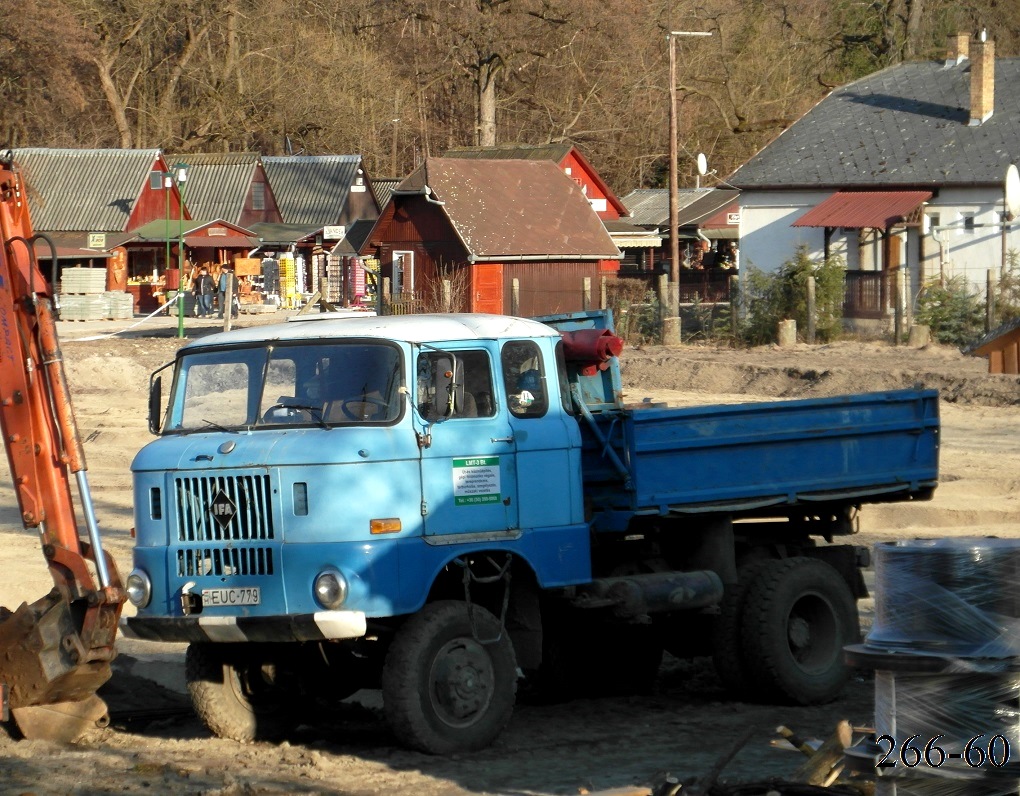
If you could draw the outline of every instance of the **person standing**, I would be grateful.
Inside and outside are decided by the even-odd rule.
[[[215,283],[204,266],[200,268],[199,274],[195,282],[194,291],[196,299],[196,308],[199,317],[205,317],[212,314],[213,308],[213,293],[215,289]]]

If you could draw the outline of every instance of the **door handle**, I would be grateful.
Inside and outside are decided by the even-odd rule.
[[[490,438],[490,441],[493,443],[501,442],[512,443],[514,442],[514,436],[512,435],[507,437],[494,438]]]

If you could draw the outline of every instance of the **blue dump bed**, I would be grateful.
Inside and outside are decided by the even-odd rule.
[[[794,504],[882,502],[928,498],[937,483],[939,436],[938,395],[936,390],[906,390],[815,399],[684,408],[609,409],[580,417],[584,442],[583,469],[586,491],[595,510],[609,513],[599,525],[615,526],[634,513],[677,514],[725,511],[738,514]],[[617,523],[610,517],[620,511]]]

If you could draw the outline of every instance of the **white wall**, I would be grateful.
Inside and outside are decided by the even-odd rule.
[[[752,266],[771,273],[794,255],[798,246],[807,244],[809,255],[820,260],[824,253],[824,231],[820,228],[806,228],[790,226],[803,214],[831,195],[834,191],[747,191],[740,193],[740,267]],[[1001,189],[941,189],[925,210],[928,215],[938,214],[941,226],[948,229],[944,268],[946,278],[962,274],[976,290],[985,291],[987,269],[994,269],[997,276],[1002,260],[1002,239],[999,215],[1003,208]],[[880,266],[881,249],[880,236],[871,231],[864,231],[866,245],[858,253],[857,230],[835,230],[830,240],[830,254],[844,258],[849,269],[873,270]],[[918,256],[922,245],[919,229],[896,231],[901,239],[901,258],[909,269],[911,294],[915,294],[919,288]],[[938,278],[940,271],[939,244],[928,234],[923,242],[923,268],[926,279]],[[1008,231],[1006,249],[1020,250],[1020,223],[1019,219]],[[973,214],[976,227],[965,231],[962,214]]]

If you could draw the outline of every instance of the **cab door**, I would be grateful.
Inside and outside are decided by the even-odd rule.
[[[514,438],[505,411],[500,412],[496,394],[491,356],[485,348],[453,351],[424,350],[419,353],[416,365],[416,413],[429,434],[420,450],[423,525],[427,537],[470,534],[505,533],[519,528],[519,519]]]

